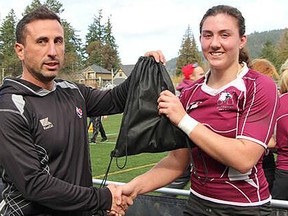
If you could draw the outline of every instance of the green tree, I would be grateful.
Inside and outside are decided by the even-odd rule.
[[[26,6],[26,7],[23,13],[22,14],[23,16],[31,12],[37,8],[42,5],[46,5],[50,10],[59,15],[64,11],[63,6],[63,4],[56,0],[47,0],[42,4],[40,0],[33,0],[30,5]]]
[[[55,13],[59,15],[63,12],[64,12],[63,5],[62,3],[56,0],[47,0],[44,2],[44,6],[45,5],[51,10]]]
[[[106,24],[102,24],[103,15],[102,17],[102,10],[99,10],[98,16],[94,16],[93,22],[88,28],[88,32],[86,36],[86,51],[88,55],[87,62],[86,60],[87,65],[96,64],[108,70],[115,69],[119,67],[121,61],[119,57],[118,51],[118,47],[116,43],[115,37],[113,36],[112,29],[111,17],[108,17]]]
[[[86,53],[87,52],[89,56],[86,62],[86,65],[89,65],[96,64],[100,66],[102,65],[102,57],[101,55],[102,45],[100,41],[92,41],[94,42],[90,42],[86,49]]]
[[[279,41],[277,45],[278,51],[278,56],[279,62],[278,69],[280,68],[281,64],[283,64],[286,60],[287,58],[288,60],[288,28],[286,28],[282,34]]]
[[[29,13],[36,9],[38,7],[42,5],[40,1],[41,0],[33,0],[30,5],[26,6],[26,9],[25,7],[23,14],[22,12],[22,16],[24,16]]]
[[[15,28],[17,20],[17,18],[13,9],[10,10],[10,11],[3,21],[3,22],[0,27],[0,43],[1,63],[0,61],[1,67],[1,77],[3,71],[5,76],[9,75],[13,75],[14,76],[18,75],[22,72],[21,69],[21,64],[14,50],[15,38]]]
[[[115,37],[113,36],[112,29],[111,17],[108,17],[108,19],[106,24],[104,27],[104,43],[105,45],[103,47],[103,57],[104,67],[108,70],[119,68],[120,62],[121,62],[118,51],[118,47],[116,43]]]
[[[261,58],[267,59],[268,60],[277,68],[279,68],[279,64],[280,64],[278,56],[277,49],[272,43],[270,40],[266,42],[263,47],[259,56]]]
[[[117,50],[113,49],[110,45],[111,44],[106,44],[102,46],[102,54],[101,54],[103,65],[102,63],[102,67],[110,71],[115,69],[118,68],[119,64],[119,58],[118,60]]]
[[[92,24],[88,26],[88,32],[86,36],[86,51],[88,55],[87,62],[86,60],[87,65],[96,64],[100,66],[104,65],[102,57],[102,51],[104,43],[104,27],[102,23],[102,18],[103,18],[102,14],[102,10],[99,10],[99,13],[97,17],[95,14]]]
[[[102,43],[103,42],[104,34],[104,27],[102,23],[103,16],[102,13],[102,9],[100,9],[98,13],[99,13],[98,16],[94,16],[92,24],[88,26],[88,32],[86,36],[86,45],[88,46],[90,42],[98,41]]]
[[[80,38],[76,33],[76,31],[66,20],[62,20],[62,24],[64,28],[65,42],[65,62],[63,70],[64,73],[73,73],[77,71],[81,68],[83,67],[83,59],[82,42]]]
[[[196,62],[200,65],[202,65],[202,59],[201,54],[198,49],[194,36],[191,30],[190,26],[189,25],[183,37],[181,47],[179,51],[179,55],[176,62],[176,76],[178,76],[182,73],[181,72],[182,67],[188,64],[194,63]]]

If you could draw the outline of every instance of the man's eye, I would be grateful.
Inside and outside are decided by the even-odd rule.
[[[205,38],[209,38],[213,36],[210,34],[203,34],[204,39]]]
[[[61,44],[63,43],[63,39],[59,38],[60,39],[56,39],[55,42],[55,43],[60,44]]]
[[[40,44],[45,44],[47,42],[45,40],[41,39],[42,40],[38,40],[37,43]]]

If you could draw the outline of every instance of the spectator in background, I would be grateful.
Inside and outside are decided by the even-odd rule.
[[[277,152],[276,150],[277,155],[275,175],[275,178],[272,190],[272,199],[288,200],[288,105],[288,70],[287,65],[282,67],[287,69],[282,72],[281,76],[279,86],[280,84],[280,107],[278,112],[278,116],[276,124],[276,146]]]
[[[273,136],[269,142],[268,147],[265,151],[265,153],[263,157],[263,167],[265,175],[269,185],[269,191],[271,192],[272,190],[275,172],[276,165],[273,151],[274,153],[275,142],[275,138],[274,140]],[[275,83],[278,83],[279,77],[279,75],[275,67],[269,60],[265,59],[254,59],[251,63],[251,68],[256,71],[261,73],[269,77],[274,80]]]
[[[198,63],[193,63],[195,64],[189,64],[183,67],[182,68],[182,73],[184,77],[183,81],[176,87],[176,91],[177,90],[180,92],[184,89],[189,86],[195,81],[201,78],[205,75],[205,73],[202,67],[199,66]],[[165,187],[169,188],[178,189],[182,189],[186,186],[190,179],[191,171],[191,164],[182,175],[173,182]],[[166,196],[175,197],[175,195],[167,194],[164,195]]]
[[[102,119],[105,118],[102,116],[98,116],[94,117],[90,117],[90,121],[88,126],[88,130],[91,123],[92,124],[93,132],[92,131],[92,136],[90,140],[90,142],[95,143],[96,143],[96,140],[99,132],[100,132],[101,138],[101,142],[107,141],[107,136],[104,128],[102,123]]]
[[[180,84],[176,87],[176,91],[177,89],[180,93],[182,90],[182,89],[190,85],[196,80],[197,80],[202,77],[203,77],[205,73],[204,72],[203,68],[198,65],[198,63],[193,63],[195,64],[189,64],[183,67],[182,69],[182,73],[184,77],[184,78]]]
[[[284,71],[284,70],[288,69],[288,59],[281,65],[280,69],[280,73],[281,75]]]
[[[251,68],[271,78],[277,83],[278,83],[280,77],[274,65],[269,60],[265,59],[254,59],[251,63]]]

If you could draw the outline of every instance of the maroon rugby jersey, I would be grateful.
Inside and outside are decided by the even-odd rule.
[[[287,128],[288,122],[288,105],[287,107],[288,101],[288,93],[287,93],[280,95],[280,101],[279,99],[280,107],[278,112],[276,131],[276,138],[277,154],[278,154],[276,164],[277,168],[283,170],[288,170],[288,126]]]
[[[206,85],[206,81],[209,73],[203,78],[195,82],[193,86],[184,90],[180,96],[180,99],[188,114],[195,119],[213,131],[225,137],[236,138],[249,139],[266,148],[269,140],[272,135],[276,119],[275,113],[278,106],[278,101],[277,88],[274,82],[269,78],[255,71],[251,70],[245,65],[241,72],[235,80],[224,86],[219,89],[213,89]],[[194,163],[191,178],[191,192],[195,195],[201,198],[218,203],[235,205],[240,206],[256,206],[268,202],[271,198],[262,166],[262,158],[247,174],[242,174],[234,169],[226,166],[215,160],[195,146],[192,151],[193,159]]]

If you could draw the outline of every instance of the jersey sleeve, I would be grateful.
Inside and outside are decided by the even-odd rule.
[[[110,90],[104,90],[104,91],[97,89],[90,88],[84,85],[78,84],[78,86],[82,95],[83,96],[86,103],[87,111],[87,115],[90,116],[100,116],[112,114],[122,113],[124,110],[129,89],[130,77],[130,75],[124,82]]]
[[[240,116],[238,125],[237,138],[241,138],[248,139],[257,143],[261,145],[266,148],[269,141],[274,131],[275,124],[276,120],[276,113],[279,105],[278,92],[277,87],[273,81],[267,77],[263,76],[259,76],[253,79],[248,77],[245,81],[247,90],[245,93],[246,101],[241,105],[243,110]]]

